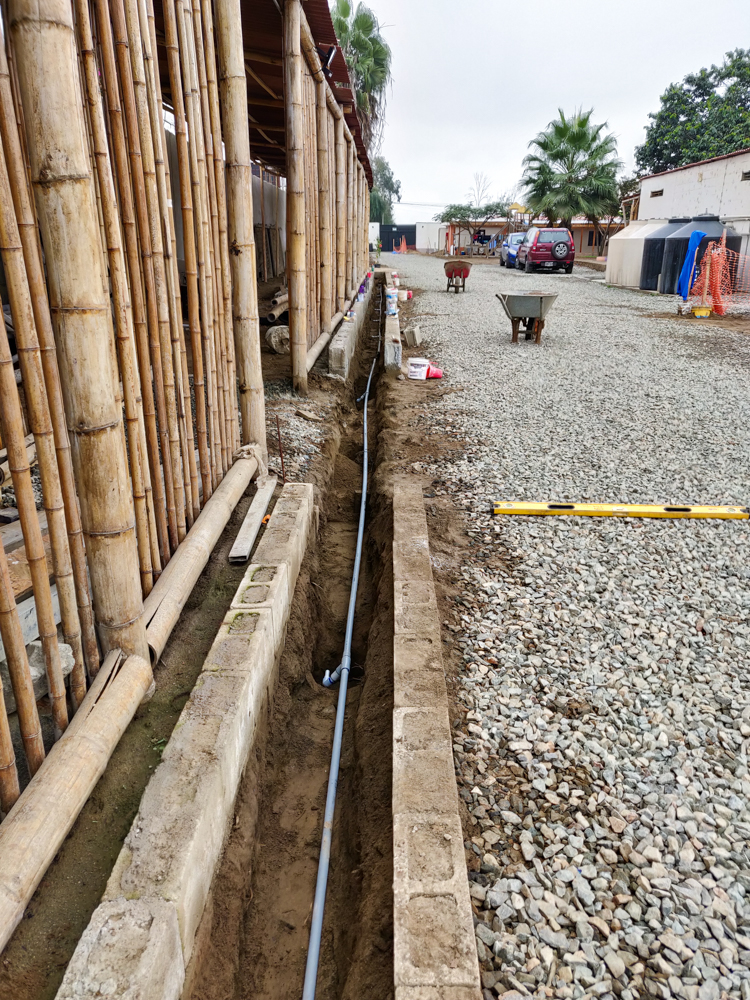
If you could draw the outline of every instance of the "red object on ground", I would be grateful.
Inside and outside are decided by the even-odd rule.
[[[443,370],[430,364],[428,367],[427,372],[426,378],[436,378],[438,379],[443,377]]]

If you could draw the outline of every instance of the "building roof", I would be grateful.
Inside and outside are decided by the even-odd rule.
[[[286,174],[285,122],[283,92],[282,33],[282,0],[240,0],[241,5],[250,126],[251,152],[253,159],[282,174]],[[331,64],[332,78],[329,82],[335,98],[342,107],[345,119],[355,141],[360,160],[371,186],[373,180],[371,167],[355,109],[354,96],[347,66],[333,27],[327,0],[306,0],[304,9],[314,42],[324,52],[336,45],[336,51]],[[163,0],[153,0],[161,82],[164,99],[169,102],[171,97],[163,21]]]
[[[641,178],[641,182],[652,178],[661,177],[673,173],[694,167],[727,159],[744,154],[750,153],[750,146],[727,154],[724,154],[676,167],[669,170],[656,173]]]

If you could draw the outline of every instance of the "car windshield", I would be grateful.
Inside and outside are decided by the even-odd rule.
[[[539,234],[538,243],[555,243],[561,241],[569,242],[569,235],[567,230],[552,230],[550,231],[544,231]]]
[[[510,237],[511,244],[520,244],[523,240],[525,234],[519,233],[520,234],[515,234]]]

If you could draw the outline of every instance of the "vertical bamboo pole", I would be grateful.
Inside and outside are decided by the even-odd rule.
[[[338,312],[343,312],[346,295],[346,282],[345,278],[346,268],[346,145],[344,135],[344,127],[343,114],[335,120],[336,196],[336,299]]]
[[[58,735],[66,729],[68,721],[65,689],[44,546],[31,483],[30,470],[25,444],[22,412],[13,367],[13,363],[4,318],[0,322],[0,415],[12,479],[33,589],[40,637],[42,642],[53,718]]]
[[[328,132],[328,111],[326,99],[326,81],[323,77],[316,82],[317,146],[318,164],[319,232],[320,260],[320,314],[321,334],[330,333],[331,325],[331,292],[332,282],[331,249],[329,169]]]
[[[31,776],[37,772],[45,757],[45,753],[35,694],[21,625],[15,601],[5,553],[0,545],[0,629],[16,705],[24,750]],[[0,725],[2,722],[2,708],[0,708]]]
[[[153,585],[149,524],[144,479],[141,461],[139,406],[140,390],[132,331],[132,319],[125,264],[121,243],[119,214],[111,169],[97,63],[95,58],[88,0],[74,0],[89,108],[93,146],[107,246],[119,364],[123,387],[124,405],[133,494],[141,583],[144,595],[149,593]]]
[[[2,681],[0,677],[0,811],[7,814],[20,796],[20,788],[14,752],[5,704]]]
[[[265,406],[261,363],[257,292],[256,259],[253,224],[252,177],[241,13],[239,0],[215,0],[218,59],[226,164],[226,184],[228,217],[227,236],[231,249],[233,321],[236,373],[239,384],[242,444],[257,442],[265,455],[267,449],[265,423]]]
[[[365,178],[363,166],[358,162],[358,210],[357,255],[358,259],[356,275],[356,282],[360,281],[363,275],[364,269],[363,251],[364,211],[364,202]]]
[[[167,450],[163,455],[164,468],[171,464],[172,487],[176,526],[176,540],[171,541],[174,548],[186,535],[184,484],[181,461],[174,368],[172,357],[173,299],[165,248],[169,248],[171,238],[163,232],[162,203],[167,197],[160,197],[159,189],[163,184],[163,157],[159,139],[163,128],[160,108],[156,106],[155,95],[146,70],[146,59],[151,57],[148,31],[141,31],[138,0],[125,0],[125,12],[140,137],[141,151],[157,299],[159,340],[167,423]]]
[[[286,204],[287,264],[289,295],[289,319],[292,377],[294,391],[307,396],[307,323],[308,293],[306,277],[306,246],[304,172],[304,128],[302,62],[300,30],[301,0],[284,0],[284,67],[287,180]]]
[[[218,214],[219,248],[221,265],[225,344],[227,375],[227,418],[231,428],[231,454],[240,447],[239,416],[237,401],[236,370],[232,316],[232,279],[227,231],[227,200],[224,152],[217,71],[217,58],[213,30],[213,14],[210,0],[202,0],[201,10],[205,47],[207,79],[210,108],[211,127],[213,136],[215,180]]]
[[[193,378],[196,412],[196,427],[202,484],[205,502],[211,494],[211,476],[206,425],[206,410],[197,265],[195,239],[195,224],[190,173],[190,164],[185,115],[185,105],[180,64],[177,25],[174,4],[169,0],[163,4],[168,65],[176,129],[179,177],[183,222],[183,235],[188,307],[188,319],[193,359]]]
[[[148,656],[142,605],[133,506],[123,442],[122,415],[113,394],[115,379],[109,346],[109,302],[103,291],[102,261],[93,185],[85,145],[85,129],[77,84],[76,48],[70,4],[60,0],[12,0],[8,4],[10,33],[18,59],[19,82],[26,124],[31,173],[42,233],[66,411],[71,439],[96,614],[104,651],[117,646],[130,653]]]
[[[105,22],[111,13],[114,42],[127,134],[130,169],[146,298],[147,343],[139,336],[137,341],[142,387],[153,387],[158,423],[146,421],[157,530],[162,566],[170,559],[170,541],[176,546],[177,530],[163,383],[156,285],[147,204],[138,118],[123,0],[97,0],[98,22],[104,38]],[[131,247],[129,254],[131,262],[131,290],[135,282]],[[108,93],[117,86],[117,80],[107,79]],[[121,194],[127,183],[123,178],[121,185]],[[159,442],[161,446],[161,460],[159,453]]]
[[[96,674],[99,664],[99,652],[95,632],[82,530],[74,477],[70,445],[65,419],[56,350],[38,239],[38,228],[30,196],[25,156],[22,149],[4,43],[0,45],[0,128],[28,280],[36,329],[41,348],[41,358],[46,390],[53,427],[65,514],[85,660],[91,676]]]
[[[356,272],[355,243],[356,215],[356,165],[357,161],[355,143],[353,137],[349,141],[348,156],[348,205],[347,228],[347,277],[348,293],[347,297],[353,299],[355,294]]]
[[[260,182],[259,186],[260,196],[261,220],[262,246],[262,253],[263,281],[268,282],[268,268],[266,240],[266,225],[265,202],[264,177],[264,169],[262,165],[260,167]]]
[[[106,88],[109,130],[119,195],[120,218],[124,237],[126,259],[130,276],[131,313],[139,371],[138,380],[141,390],[139,409],[139,443],[148,511],[152,569],[160,572],[162,557],[169,559],[168,530],[160,463],[158,435],[149,353],[146,303],[133,198],[133,192],[116,64],[107,0],[95,0],[99,42],[102,64],[102,74]]]

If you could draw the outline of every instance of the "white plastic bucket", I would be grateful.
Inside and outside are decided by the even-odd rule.
[[[427,372],[430,364],[429,360],[424,358],[411,358],[409,361],[409,365],[408,378],[416,380],[426,380],[427,376]]]
[[[398,294],[398,300],[401,301],[407,301],[408,296],[406,290],[403,290],[399,289]]]

